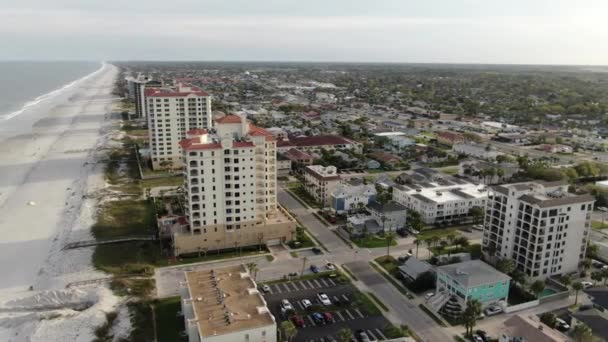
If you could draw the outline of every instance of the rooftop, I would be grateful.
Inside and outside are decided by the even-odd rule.
[[[266,303],[256,288],[256,284],[251,278],[243,265],[237,265],[216,269],[191,272],[186,272],[186,280],[199,330],[201,337],[220,335],[247,329],[251,329],[275,324],[274,318],[268,310]]]
[[[387,203],[383,204],[380,203],[376,201],[371,201],[368,205],[367,207],[373,210],[381,213],[394,212],[404,211],[408,209],[403,205],[394,201],[388,201]]]
[[[564,342],[569,341],[569,338],[555,330],[545,325],[536,317],[528,317],[521,315],[515,315],[503,322],[502,334],[503,333],[511,337],[520,337],[525,338],[526,341],[543,342]]]
[[[145,88],[145,97],[185,97],[191,95],[201,96],[205,97],[210,95],[197,87],[185,85],[181,83],[177,83],[175,87],[161,87]]]
[[[325,167],[321,165],[309,165],[311,166],[306,166],[305,171],[313,176],[318,179],[329,180],[337,180],[341,178],[339,175],[335,166],[329,166]]]
[[[239,116],[231,114],[232,115],[227,115],[218,119],[214,120],[216,121],[216,123],[222,124],[237,123],[241,123],[241,119]]]
[[[472,260],[438,267],[441,272],[448,274],[450,278],[454,280],[466,288],[476,287],[485,284],[491,284],[504,281],[507,281],[511,279],[509,276],[500,272],[489,265],[479,260]]]
[[[444,186],[436,182],[432,182],[428,183],[421,183],[414,185],[402,185],[394,188],[403,191],[415,198],[427,203],[436,203],[440,204],[452,201],[483,198],[487,196],[487,189],[483,184],[479,185],[470,183],[458,184],[452,184]]]
[[[537,182],[529,182],[495,186],[492,188],[496,191],[506,195],[514,191],[519,195],[519,200],[541,208],[545,208],[571,204],[591,202],[595,200],[593,196],[589,194],[574,194],[568,192],[568,183],[563,181],[549,182],[535,181]]]
[[[301,147],[308,146],[317,146],[340,145],[349,145],[356,144],[355,142],[340,136],[336,135],[317,135],[319,136],[299,137],[294,137],[287,140],[279,140],[277,143],[277,147],[301,146]]]

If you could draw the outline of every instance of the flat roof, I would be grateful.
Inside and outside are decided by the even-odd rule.
[[[275,319],[268,310],[266,303],[257,290],[256,285],[249,275],[244,265],[238,265],[221,268],[190,272],[185,272],[188,290],[192,300],[192,304],[199,328],[200,337],[206,337],[226,334],[238,331],[251,329],[275,324]]]
[[[472,260],[464,262],[441,266],[436,269],[442,272],[448,274],[450,278],[456,281],[466,288],[475,287],[485,284],[491,284],[503,281],[507,281],[511,279],[509,276],[495,269],[489,265],[479,260]]]
[[[444,186],[434,182],[432,183],[419,183],[420,188],[411,189],[404,187],[397,188],[400,190],[404,191],[409,195],[428,203],[436,203],[440,204],[452,201],[478,199],[486,197],[487,193],[485,185],[476,185],[471,183],[459,184],[455,184]]]

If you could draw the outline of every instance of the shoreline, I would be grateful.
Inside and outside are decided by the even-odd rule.
[[[6,121],[11,119],[21,114],[32,107],[61,94],[64,91],[71,88],[76,85],[102,72],[104,68],[109,64],[102,60],[100,68],[79,78],[74,80],[55,89],[43,94],[36,97],[32,100],[27,101],[18,109],[14,111],[4,114],[0,113],[0,121]]]

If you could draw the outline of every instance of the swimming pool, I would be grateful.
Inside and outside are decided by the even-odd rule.
[[[539,298],[540,298],[555,294],[555,293],[559,292],[554,289],[550,288],[546,288],[540,293]]]

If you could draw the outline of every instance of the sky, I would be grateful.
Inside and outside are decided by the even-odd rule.
[[[604,0],[352,0],[52,0],[0,0],[0,60],[185,60],[306,61],[525,64],[563,64],[608,65],[608,1]]]

